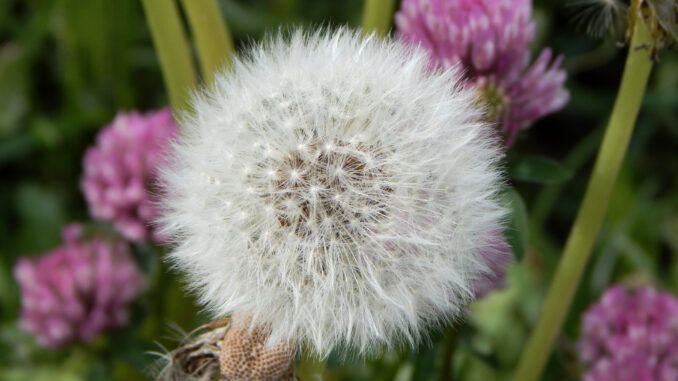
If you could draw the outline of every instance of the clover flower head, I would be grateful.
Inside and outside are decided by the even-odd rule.
[[[490,271],[485,272],[482,276],[473,282],[474,295],[476,299],[482,298],[493,291],[503,288],[505,285],[507,267],[513,258],[512,249],[509,244],[505,239],[501,231],[496,231],[492,236],[493,238],[485,248],[478,253],[483,257]]]
[[[670,294],[658,292],[650,287],[642,287],[630,290],[619,284],[606,291],[598,302],[591,306],[582,317],[582,325],[579,343],[580,349],[580,359],[591,366],[583,378],[584,381],[603,381],[612,380],[621,381],[642,380],[665,381],[678,379],[678,300]]]
[[[447,68],[457,66],[462,67],[467,85],[479,92],[488,110],[488,119],[498,124],[509,147],[513,144],[519,131],[530,126],[538,119],[561,108],[567,103],[569,96],[563,85],[567,74],[559,68],[561,56],[552,61],[552,51],[548,48],[544,49],[529,68],[529,45],[535,37],[536,25],[531,19],[531,0],[403,0],[400,11],[396,15],[397,36],[403,40],[419,45],[428,50],[434,66]]]
[[[41,345],[51,348],[57,348],[74,341],[88,342],[104,331],[125,325],[129,315],[129,305],[145,287],[144,277],[132,258],[127,244],[121,241],[111,242],[97,237],[87,242],[81,239],[81,226],[73,224],[66,227],[63,232],[65,244],[56,248],[37,260],[23,258],[18,261],[14,270],[15,276],[21,288],[21,303],[20,326],[28,332],[34,334]]]
[[[456,70],[430,72],[425,51],[391,40],[382,40],[343,29],[310,33],[299,31],[277,37],[251,49],[247,56],[236,59],[232,73],[217,76],[216,84],[193,98],[193,114],[186,117],[164,174],[163,230],[176,244],[170,259],[188,275],[189,283],[217,316],[237,312],[250,317],[252,326],[271,329],[266,343],[297,342],[323,357],[339,344],[364,353],[382,345],[392,345],[402,341],[417,342],[429,326],[459,316],[475,292],[475,282],[487,274],[498,251],[492,249],[505,212],[496,198],[502,179],[496,164],[502,155],[490,127],[482,121],[474,92],[461,86]]]
[[[139,241],[150,239],[156,242],[162,242],[164,238],[157,234],[151,223],[158,215],[152,196],[157,178],[157,169],[163,161],[164,153],[170,140],[177,131],[170,109],[164,110],[142,114],[136,112],[126,113],[119,113],[110,125],[104,127],[98,134],[96,145],[88,149],[83,160],[84,173],[81,182],[81,188],[88,204],[91,216],[98,219],[112,221],[117,230],[128,240]]]

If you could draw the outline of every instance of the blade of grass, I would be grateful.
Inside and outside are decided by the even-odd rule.
[[[218,4],[215,0],[182,0],[182,4],[187,16],[196,45],[202,73],[206,83],[211,83],[215,73],[219,70],[231,64],[231,56],[234,49],[234,45],[232,37]]]
[[[190,48],[185,35],[177,7],[174,0],[142,0],[142,4],[145,11],[155,48],[158,55],[165,84],[167,88],[171,105],[175,112],[183,110],[187,107],[190,92],[197,84],[197,78],[191,54]]]

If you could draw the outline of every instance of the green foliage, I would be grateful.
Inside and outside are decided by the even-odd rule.
[[[504,235],[512,250],[515,257],[518,261],[522,260],[525,252],[528,240],[528,216],[525,204],[520,195],[514,188],[506,188],[502,196],[502,201],[505,206],[510,212],[508,216],[506,226],[504,230]]]
[[[526,156],[510,161],[508,169],[508,173],[511,178],[518,181],[533,182],[543,184],[553,184],[566,181],[571,178],[572,174],[571,172],[554,160],[545,157],[533,156]]]

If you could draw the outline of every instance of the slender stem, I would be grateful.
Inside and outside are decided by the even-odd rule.
[[[153,41],[159,58],[160,64],[172,107],[176,111],[183,110],[188,104],[189,92],[197,85],[197,78],[191,55],[190,49],[182,26],[180,16],[174,0],[142,0],[143,5],[150,28]]]
[[[639,16],[633,34],[619,91],[583,201],[566,243],[564,251],[542,309],[541,315],[523,353],[513,380],[518,381],[537,381],[542,373],[572,301],[607,209],[609,199],[613,189],[622,163],[641,103],[652,65],[646,50],[638,50],[637,47],[650,42],[650,34]]]
[[[457,345],[460,327],[453,323],[450,323],[446,333],[445,342],[445,346],[443,350],[442,367],[440,374],[440,381],[452,381],[454,378],[453,360]]]
[[[203,76],[207,83],[211,82],[216,71],[231,64],[231,56],[234,49],[233,39],[220,10],[218,3],[214,0],[182,0],[182,5],[186,12],[188,19],[197,48],[200,63]]]
[[[365,33],[375,32],[383,37],[388,34],[392,21],[395,4],[395,0],[365,0],[362,21],[362,27]]]
[[[323,375],[326,363],[326,359],[322,360],[316,358],[307,353],[303,353],[301,357],[301,361],[297,369],[296,374],[299,378],[300,381],[323,381]]]

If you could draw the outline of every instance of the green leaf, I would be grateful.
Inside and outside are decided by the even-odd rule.
[[[22,60],[22,52],[19,46],[11,42],[6,44],[0,52],[0,136],[6,136],[20,128],[20,122],[27,113],[29,109],[28,86],[28,74],[26,67],[25,60]]]
[[[565,181],[572,177],[572,171],[564,167],[556,161],[545,157],[535,156],[526,156],[514,161],[510,163],[508,171],[511,178],[515,180],[547,184],[553,184]]]
[[[524,254],[528,238],[528,219],[527,210],[524,202],[516,190],[511,187],[507,187],[502,195],[501,200],[504,206],[510,210],[510,213],[503,233],[508,243],[513,250],[514,255],[517,261],[521,260]]]
[[[18,289],[13,277],[11,260],[4,252],[0,251],[0,319],[14,318],[16,313],[16,309],[18,305]]]
[[[36,183],[26,183],[17,187],[14,197],[14,209],[19,219],[19,231],[14,240],[17,246],[12,248],[17,252],[29,254],[35,254],[43,252],[51,248],[60,242],[60,232],[62,227],[67,221],[67,213],[63,205],[62,197],[52,189],[48,188]]]
[[[437,346],[432,346],[426,345],[424,346],[420,346],[419,351],[414,354],[414,371],[412,376],[412,380],[423,381],[432,381],[436,380],[436,366]]]
[[[112,380],[112,368],[110,363],[102,360],[103,359],[97,359],[89,365],[89,368],[86,373],[86,381],[108,381]]]
[[[30,155],[33,150],[33,145],[32,140],[30,137],[23,135],[13,137],[0,140],[0,165],[5,165],[8,163],[23,159]]]

